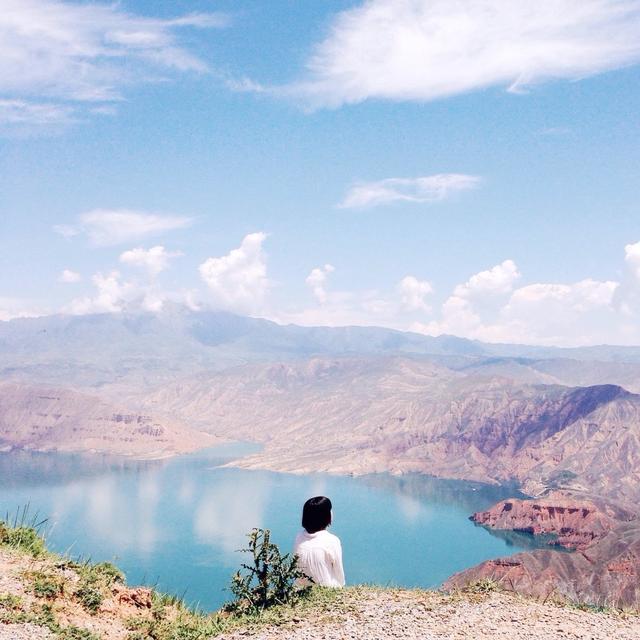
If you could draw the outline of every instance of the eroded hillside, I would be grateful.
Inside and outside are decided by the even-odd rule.
[[[61,388],[5,382],[0,382],[0,450],[25,449],[40,451],[85,452],[95,452],[140,457],[163,457],[191,451],[218,443],[218,439],[210,435],[187,428],[175,421],[158,419],[147,413],[136,412],[104,400],[98,397]]]
[[[301,473],[319,471],[334,473],[421,472],[442,477],[494,482],[518,481],[529,494],[539,494],[549,488],[574,489],[632,503],[640,498],[640,397],[612,384],[573,389],[557,385],[524,384],[502,377],[465,374],[428,361],[397,357],[380,358],[318,358],[299,363],[250,365],[169,385],[144,400],[146,409],[189,421],[212,433],[263,442],[264,451],[237,463],[242,466]]]

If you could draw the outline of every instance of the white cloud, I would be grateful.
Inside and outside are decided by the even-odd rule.
[[[373,98],[427,101],[494,86],[502,86],[519,93],[532,84],[555,79],[578,79],[638,62],[640,58],[640,3],[636,0],[555,0],[551,2],[531,2],[526,0],[368,0],[356,7],[343,11],[336,16],[326,38],[316,48],[307,65],[307,77],[301,82],[286,88],[287,93],[303,97],[314,106],[337,106]]]
[[[76,120],[75,110],[72,106],[58,104],[38,102],[29,102],[24,100],[10,99],[0,99],[0,125],[35,125],[40,126],[70,124]]]
[[[483,328],[483,318],[486,314],[493,315],[499,304],[504,303],[506,297],[513,289],[514,283],[521,277],[516,264],[513,260],[508,259],[490,269],[479,272],[473,275],[465,282],[456,286],[452,294],[442,305],[440,320],[434,320],[426,324],[418,322],[411,325],[412,330],[434,335],[447,334],[478,338]]]
[[[208,287],[214,302],[218,307],[240,312],[253,313],[260,311],[271,285],[267,277],[266,258],[262,248],[263,243],[267,237],[265,233],[259,232],[246,235],[239,248],[234,249],[224,256],[220,257],[211,257],[199,266],[200,275]]]
[[[70,304],[68,311],[73,314],[80,315],[92,313],[116,313],[122,311],[126,305],[136,299],[139,295],[139,291],[135,284],[131,282],[122,281],[120,273],[116,270],[107,274],[97,273],[92,278],[92,282],[96,288],[96,294],[92,297],[87,297],[76,299]]]
[[[578,312],[585,312],[600,306],[607,306],[611,304],[615,291],[619,283],[612,281],[598,281],[591,279],[586,279],[571,285],[563,284],[533,284],[522,287],[514,291],[504,311],[507,316],[512,314],[521,315],[528,310],[541,304],[567,304],[574,310]]]
[[[180,44],[177,31],[184,28],[208,28],[224,26],[228,21],[224,15],[217,13],[191,14],[172,19],[144,17],[125,11],[118,3],[86,2],[80,3],[58,0],[3,0],[0,16],[0,93],[6,100],[0,104],[0,120],[45,124],[70,122],[76,111],[90,111],[90,105],[109,103],[123,99],[125,87],[136,83],[170,78],[179,73],[191,71],[202,72],[207,70],[207,64]]]
[[[327,300],[327,291],[326,287],[328,275],[335,270],[333,266],[329,264],[326,264],[322,267],[314,268],[307,277],[305,281],[307,285],[312,291],[314,296],[320,304],[324,304]]]
[[[481,181],[480,177],[462,174],[436,174],[436,175],[413,178],[390,178],[375,182],[360,183],[351,187],[340,204],[339,208],[365,208],[397,202],[430,203],[442,201],[459,192],[468,190],[477,187]]]
[[[166,302],[171,301],[179,304],[183,304],[192,309],[197,309],[197,304],[194,303],[193,292],[188,291],[176,292],[169,292],[159,289],[153,280],[147,282],[133,279],[124,280],[119,271],[115,270],[105,274],[100,272],[94,275],[91,280],[95,288],[95,294],[75,299],[62,310],[69,314],[82,315],[96,313],[119,313],[125,311],[134,312],[138,311],[155,312],[161,311]]]
[[[64,269],[61,273],[59,277],[59,281],[65,283],[75,283],[80,282],[82,278],[80,274],[74,271],[68,269]]]
[[[632,244],[625,245],[625,261],[635,278],[640,282],[640,242]]]
[[[433,292],[433,286],[427,281],[421,281],[413,276],[405,276],[400,282],[397,287],[399,292],[402,306],[406,311],[416,311],[421,310],[429,313],[430,308],[425,299],[427,296]]]
[[[167,215],[122,209],[116,210],[97,209],[80,215],[78,225],[57,225],[53,227],[54,231],[67,239],[82,233],[86,234],[92,244],[96,246],[105,246],[121,244],[187,227],[192,224],[192,219],[184,216]]]
[[[616,331],[621,336],[622,319],[614,304],[614,297],[619,286],[617,282],[585,279],[575,283],[536,283],[513,289],[520,274],[514,262],[507,260],[493,268],[477,273],[464,283],[456,286],[453,293],[442,305],[438,319],[425,323],[417,322],[410,326],[412,330],[431,335],[450,334],[490,342],[505,342],[548,345],[573,346],[615,341]]]
[[[410,315],[429,313],[430,309],[425,298],[433,292],[430,282],[419,280],[413,276],[406,276],[390,291],[369,290],[351,291],[340,291],[332,290],[327,287],[327,277],[335,270],[331,264],[313,269],[305,281],[313,292],[317,305],[306,308],[275,312],[271,309],[268,316],[276,322],[300,324],[306,326],[383,326],[402,330],[407,328],[407,319]]]
[[[162,246],[156,246],[147,250],[140,248],[136,248],[122,253],[119,259],[121,263],[146,270],[150,277],[154,278],[160,273],[168,268],[171,258],[182,256],[182,252],[169,252]]]
[[[508,259],[488,270],[482,271],[470,277],[468,281],[463,284],[456,287],[454,291],[454,296],[465,298],[472,297],[476,295],[498,295],[507,293],[511,291],[516,280],[521,277],[516,264],[512,260]]]
[[[0,297],[0,321],[6,321],[17,318],[23,318],[36,317],[46,315],[50,311],[29,300],[6,297]]]

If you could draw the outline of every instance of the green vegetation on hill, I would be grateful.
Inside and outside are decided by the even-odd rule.
[[[301,575],[292,558],[281,555],[270,541],[268,531],[255,530],[250,535],[249,546],[255,562],[238,572],[235,584],[245,586],[235,590],[236,601],[224,610],[208,614],[191,608],[181,599],[152,589],[127,587],[122,572],[110,563],[96,563],[76,561],[47,550],[44,539],[36,526],[24,523],[24,515],[19,523],[0,522],[0,572],[10,571],[19,576],[24,594],[0,593],[0,624],[31,623],[47,629],[59,640],[100,640],[102,634],[93,630],[105,624],[122,628],[125,640],[201,640],[238,628],[257,628],[263,625],[280,625],[311,609],[330,606],[339,594],[335,590],[318,587],[296,591],[293,582]],[[77,622],[73,624],[66,623],[70,618]],[[265,572],[265,561],[271,564]]]

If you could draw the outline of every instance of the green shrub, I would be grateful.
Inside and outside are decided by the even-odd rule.
[[[70,626],[64,628],[57,632],[57,640],[101,640],[101,638],[97,635],[88,630],[79,628],[74,626]]]
[[[0,624],[7,624],[21,621],[23,616],[23,603],[21,597],[11,594],[0,594]]]
[[[96,613],[103,601],[103,594],[96,588],[87,584],[84,584],[77,589],[74,595],[82,605],[84,609],[92,613]]]
[[[46,552],[44,540],[39,534],[36,528],[23,526],[12,527],[3,522],[0,522],[0,544],[14,549],[18,549],[26,552],[35,557],[43,556]]]
[[[230,590],[236,598],[224,608],[228,611],[243,612],[258,612],[275,605],[293,603],[309,591],[309,587],[302,588],[296,587],[296,580],[308,577],[297,567],[297,558],[288,554],[282,555],[277,546],[270,541],[270,530],[254,528],[247,536],[249,540],[248,547],[240,552],[250,553],[252,557],[251,564],[243,563],[232,579]]]
[[[62,592],[62,583],[59,579],[41,572],[37,572],[32,575],[33,592],[35,596],[39,598],[52,599],[61,594]]]
[[[104,562],[93,565],[91,571],[97,580],[104,584],[106,586],[110,586],[115,583],[119,583],[121,584],[125,582],[125,577],[123,572],[110,562]]]

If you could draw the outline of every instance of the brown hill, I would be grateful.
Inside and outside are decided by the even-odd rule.
[[[190,451],[218,443],[217,439],[208,434],[193,431],[174,421],[162,420],[106,402],[95,396],[52,387],[2,382],[0,386],[0,450],[25,449],[44,451],[54,450],[67,452],[86,451],[142,457],[162,457]]]
[[[597,606],[637,609],[640,601],[640,526],[637,521],[621,524],[591,545],[573,553],[560,553],[556,551],[539,550],[521,553],[505,558],[490,560],[452,576],[444,585],[445,589],[460,588],[483,579],[495,580],[502,588],[544,599],[551,598],[591,604]]]
[[[497,483],[516,481],[531,495],[539,495],[549,489],[563,488],[587,492],[635,505],[640,496],[640,397],[612,384],[577,389],[553,385],[520,384],[505,378],[466,374],[424,360],[392,357],[388,358],[317,358],[301,363],[250,365],[169,385],[146,399],[143,407],[153,412],[162,412],[216,434],[261,442],[266,446],[262,452],[238,462],[239,466],[294,472],[366,473],[379,472],[421,472],[437,476]]]

